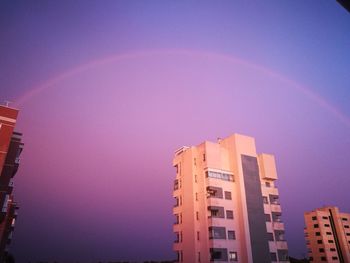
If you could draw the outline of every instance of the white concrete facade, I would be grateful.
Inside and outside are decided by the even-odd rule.
[[[281,208],[278,196],[278,191],[274,184],[277,177],[274,156],[266,154],[257,155],[253,138],[246,136],[235,134],[215,143],[206,141],[197,146],[189,147],[183,147],[176,151],[173,164],[176,169],[173,196],[175,200],[173,211],[175,218],[173,229],[176,237],[173,248],[177,255],[179,262],[193,263],[198,262],[208,263],[213,262],[288,262],[288,252],[287,244],[284,238],[284,226],[281,220]]]

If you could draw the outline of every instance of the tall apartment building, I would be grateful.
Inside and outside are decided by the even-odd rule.
[[[304,231],[305,233],[305,237],[308,250],[309,260],[315,262],[333,262],[350,263],[350,214],[340,213],[338,207],[323,207],[310,212],[305,212],[304,217],[306,226]]]
[[[274,157],[272,155],[264,154],[257,155],[254,138],[235,134],[223,139],[218,139],[217,143],[206,141],[197,146],[183,147],[176,151],[173,164],[176,169],[173,196],[175,200],[173,211],[175,222],[173,228],[176,238],[173,248],[177,255],[177,261],[189,263],[202,262],[255,262],[259,263],[272,262],[288,262],[288,252],[287,243],[284,238],[284,225],[281,221],[281,207],[279,201],[279,195],[275,183],[277,176]]]
[[[21,141],[21,134],[13,131],[17,120],[18,110],[0,105],[0,209],[1,207],[0,216],[0,262],[3,262],[6,253],[8,244],[10,244],[17,214],[17,210],[18,208],[12,194],[13,186],[13,178],[18,170],[19,162],[19,156],[23,148],[23,144]]]

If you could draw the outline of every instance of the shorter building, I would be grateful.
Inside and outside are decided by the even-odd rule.
[[[22,134],[18,133],[14,131],[15,125],[17,120],[18,110],[8,107],[0,105],[0,210],[0,262],[3,262],[6,256],[8,247],[11,241],[17,215],[18,206],[15,201],[12,193],[14,184],[13,178],[17,172],[19,165],[19,157],[23,149]]]
[[[305,237],[308,250],[309,260],[313,262],[339,262],[350,263],[350,214],[340,213],[338,207],[323,207],[310,212],[306,212],[304,215],[306,227],[305,228]]]

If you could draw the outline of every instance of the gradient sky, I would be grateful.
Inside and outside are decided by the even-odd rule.
[[[21,206],[11,250],[19,263],[40,260],[74,261],[172,259],[172,229],[172,185],[175,174],[171,164],[174,150],[183,145],[196,145],[204,141],[239,133],[255,137],[258,151],[276,155],[279,178],[278,183],[290,255],[301,258],[306,252],[303,231],[303,212],[325,205],[337,205],[342,211],[350,212],[349,175],[350,119],[350,17],[349,13],[334,1],[177,1],[12,1],[0,1],[0,100],[11,100],[21,110],[17,130],[23,132],[24,149],[20,169],[15,178],[15,196]]]

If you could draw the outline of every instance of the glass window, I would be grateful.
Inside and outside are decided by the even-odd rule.
[[[226,218],[229,219],[233,219],[234,218],[233,215],[233,211],[231,210],[226,210]]]
[[[230,251],[229,254],[229,261],[238,261],[237,252],[234,252]]]
[[[274,238],[273,233],[268,232],[267,234],[268,238],[268,241],[274,241]]]
[[[210,261],[226,261],[228,260],[227,253],[227,249],[225,248],[210,248]]]
[[[223,197],[223,189],[219,187],[209,186],[207,188],[207,197],[210,198],[218,198],[222,199]]]
[[[229,230],[228,233],[228,239],[235,240],[236,239],[235,235],[235,231],[233,231]]]
[[[214,227],[209,227],[209,239],[226,239],[226,231],[225,227],[221,227],[213,226]]]
[[[265,196],[263,196],[263,202],[264,204],[268,204],[268,198]]]
[[[277,254],[275,253],[270,253],[271,261],[277,261]]]
[[[232,200],[232,197],[231,192],[227,191],[225,191],[225,199],[230,200]]]
[[[179,182],[180,181],[176,180],[174,182],[174,190],[180,189],[179,188]]]
[[[206,177],[214,178],[227,181],[234,181],[233,175],[231,174],[221,172],[207,171],[206,172]]]

